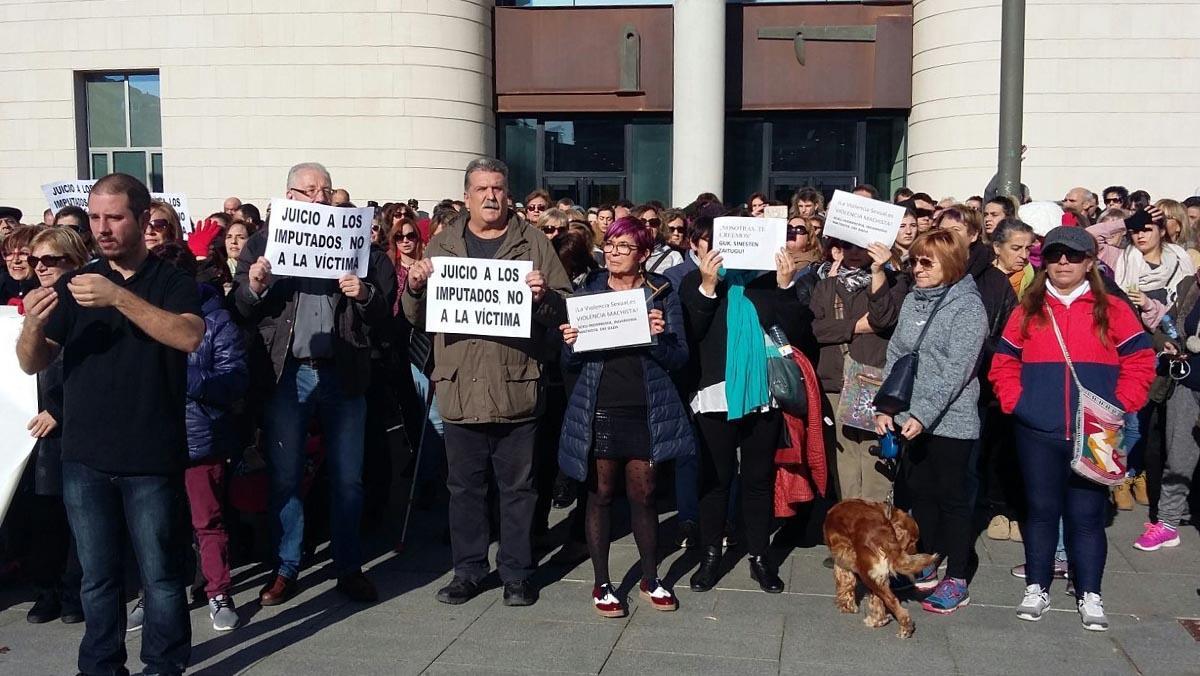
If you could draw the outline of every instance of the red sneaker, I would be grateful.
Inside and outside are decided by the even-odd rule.
[[[661,611],[675,611],[678,607],[678,601],[674,594],[664,586],[662,585],[660,580],[656,578],[651,583],[643,579],[640,584],[640,597],[649,602],[654,609]]]
[[[624,605],[621,601],[615,594],[611,584],[606,584],[595,586],[593,590],[593,597],[594,609],[600,616],[608,618],[619,618],[627,616],[627,611]]]

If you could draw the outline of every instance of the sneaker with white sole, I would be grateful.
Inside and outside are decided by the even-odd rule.
[[[145,604],[144,598],[139,597],[134,609],[130,612],[127,618],[127,632],[134,632],[143,628]]]
[[[229,631],[235,629],[241,622],[232,599],[226,595],[222,594],[210,599],[209,598],[210,617],[214,631]]]
[[[1100,594],[1089,592],[1085,592],[1077,602],[1078,611],[1084,628],[1091,631],[1107,631],[1109,626]]]
[[[1028,621],[1039,621],[1050,605],[1049,595],[1046,589],[1036,584],[1030,584],[1025,589],[1024,596],[1017,610],[1017,618]]]
[[[1144,533],[1135,541],[1133,546],[1138,550],[1150,552],[1165,547],[1174,547],[1180,545],[1180,540],[1177,529],[1163,522],[1145,523]]]

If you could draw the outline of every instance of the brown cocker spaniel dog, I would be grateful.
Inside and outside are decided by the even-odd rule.
[[[881,503],[859,499],[850,499],[838,503],[828,512],[824,524],[824,538],[833,559],[836,595],[834,604],[844,613],[857,613],[856,577],[864,584],[870,596],[865,624],[876,629],[890,623],[889,612],[896,618],[900,626],[898,633],[899,638],[912,637],[915,628],[913,621],[890,588],[890,578],[899,575],[913,576],[937,561],[936,555],[915,554],[919,531],[916,523],[906,512]]]

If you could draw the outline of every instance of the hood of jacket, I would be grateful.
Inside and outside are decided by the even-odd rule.
[[[203,283],[198,283],[198,290],[200,295],[201,307],[203,315],[207,316],[224,307],[224,296],[223,292],[210,283]]]
[[[991,246],[981,242],[977,241],[970,245],[968,250],[967,273],[972,277],[978,280],[993,264],[995,257],[995,253]]]

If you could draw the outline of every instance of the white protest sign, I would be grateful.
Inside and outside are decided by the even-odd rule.
[[[188,206],[188,200],[186,195],[181,193],[163,193],[151,192],[152,198],[165,202],[174,208],[180,220],[183,232],[186,234],[191,234],[193,227],[193,223]]]
[[[534,267],[532,261],[522,261],[445,257],[432,257],[433,270],[426,292],[426,330],[432,333],[451,333],[506,337],[529,338],[531,334],[532,294],[525,280]]]
[[[897,205],[838,190],[836,190],[827,210],[823,232],[824,236],[838,239],[865,248],[874,243],[880,243],[890,248],[894,244],[905,209]]]
[[[23,320],[15,307],[2,307],[0,311],[0,437],[6,441],[0,448],[0,521],[2,521],[13,496],[27,461],[35,446],[36,442],[27,429],[28,422],[38,413],[36,377],[27,375],[19,368],[15,348]]]
[[[271,265],[272,275],[324,279],[337,279],[347,274],[363,277],[367,275],[373,207],[357,208],[345,208],[281,199],[272,199],[268,241],[265,254]]]
[[[719,251],[726,269],[743,270],[776,270],[775,255],[785,246],[787,238],[786,220],[777,218],[727,217],[719,217],[714,220],[712,246],[714,250]]]
[[[51,210],[55,215],[63,208],[67,206],[75,206],[86,210],[91,187],[95,184],[96,180],[67,180],[42,185],[41,188]]]
[[[570,297],[566,299],[569,322],[579,333],[573,348],[575,352],[580,352],[643,345],[651,342],[646,294],[644,289],[606,292]]]
[[[768,206],[764,207],[763,216],[767,218],[776,218],[787,219],[788,215],[788,207],[785,205],[777,205],[773,206]]]

